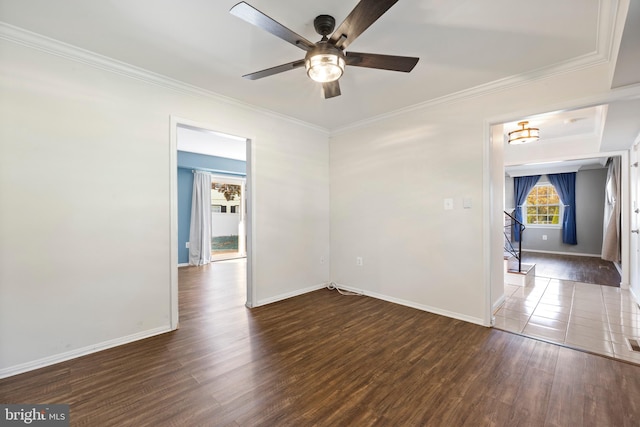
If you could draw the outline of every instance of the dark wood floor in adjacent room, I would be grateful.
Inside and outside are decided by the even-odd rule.
[[[4,403],[70,403],[72,426],[464,426],[640,426],[640,367],[366,297],[346,296],[325,289],[251,310],[243,307],[244,260],[180,269],[181,328],[175,332],[126,345],[0,381],[0,401]]]
[[[522,262],[528,264],[536,264],[536,268],[535,272],[537,277],[546,277],[563,280],[568,280],[585,283],[589,283],[615,287],[619,287],[621,282],[621,278],[620,274],[612,262],[603,260],[598,257],[528,252],[523,252]]]

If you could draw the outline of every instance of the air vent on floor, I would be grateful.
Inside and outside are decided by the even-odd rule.
[[[625,338],[629,347],[631,351],[636,352],[640,352],[640,344],[637,339],[631,338]]]

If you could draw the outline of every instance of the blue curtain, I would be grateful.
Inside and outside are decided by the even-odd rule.
[[[563,204],[565,205],[562,226],[562,239],[564,244],[577,245],[576,218],[575,184],[576,180],[576,172],[569,173],[551,174],[547,175],[551,183],[555,188],[558,193]]]
[[[528,195],[540,178],[540,175],[516,177],[514,179],[514,199],[516,208],[515,209],[515,217],[518,221],[523,222],[522,210],[522,206],[525,202]],[[520,241],[520,228],[516,224],[514,228],[514,239],[516,242]]]

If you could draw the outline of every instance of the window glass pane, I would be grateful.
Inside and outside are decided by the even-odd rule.
[[[560,217],[562,213],[562,207],[560,199],[554,187],[549,183],[535,185],[527,197],[525,206],[526,210],[522,209],[526,215],[525,221],[529,224],[548,225],[560,225],[561,221]]]
[[[548,187],[546,186],[540,186],[536,188],[538,192],[537,194],[539,198],[542,197],[546,197],[548,194]]]

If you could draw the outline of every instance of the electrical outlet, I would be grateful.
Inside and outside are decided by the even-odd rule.
[[[320,264],[325,264],[325,258],[326,257],[322,256],[320,258]]]
[[[545,241],[547,240],[547,235],[542,235],[542,240],[546,240]]]
[[[187,249],[190,248],[190,242],[186,242],[185,245],[185,246]]]
[[[361,257],[356,257],[356,265],[359,266],[363,266],[363,258]]]

